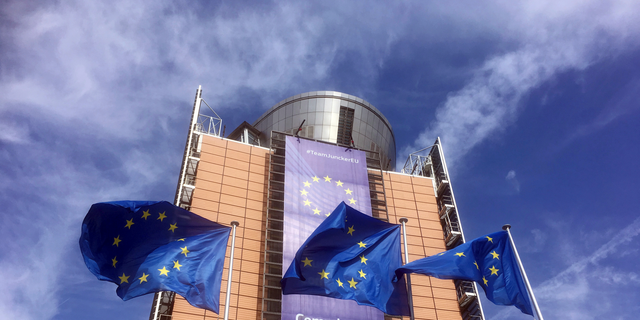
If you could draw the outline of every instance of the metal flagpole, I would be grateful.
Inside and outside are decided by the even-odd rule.
[[[402,224],[403,233],[404,249],[404,264],[408,264],[408,250],[406,234],[406,222],[408,222],[407,218],[404,217],[399,220]],[[412,297],[411,284],[410,276],[407,272],[407,274],[405,274],[407,278],[408,296],[408,300],[410,308],[410,313],[411,311],[410,318],[412,320],[414,320],[414,314]]]
[[[512,236],[510,232],[511,224],[505,224],[502,229],[508,232],[510,242],[516,257],[518,264],[520,270],[523,276],[525,284],[532,300],[533,304],[535,310],[539,320],[543,320],[543,318],[536,299],[531,286],[520,258],[514,242]]]
[[[236,221],[232,221],[231,224],[233,227],[232,234],[232,238],[230,258],[228,275],[227,286],[227,290],[226,294],[225,305],[224,320],[229,320],[229,311],[230,295],[232,278],[233,268],[234,253],[235,243],[236,228],[240,223]]]

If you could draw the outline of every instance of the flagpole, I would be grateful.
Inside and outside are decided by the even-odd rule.
[[[233,268],[234,252],[235,242],[236,228],[240,223],[236,221],[232,221],[231,224],[233,226],[232,233],[232,238],[230,258],[228,275],[227,286],[227,290],[226,294],[225,305],[224,320],[229,320],[229,311],[230,297],[231,287]]]
[[[515,254],[518,264],[520,270],[523,276],[525,284],[531,297],[533,304],[535,310],[539,320],[543,320],[543,318],[536,299],[531,286],[520,258],[510,231],[511,225],[506,223],[502,228],[503,230],[507,231],[511,245]]]
[[[402,224],[403,233],[404,249],[404,264],[407,264],[409,262],[407,241],[406,234],[406,222],[408,222],[407,218],[404,217],[399,220]],[[406,276],[407,280],[408,296],[408,300],[410,308],[410,320],[414,320],[414,314],[412,296],[411,283],[410,276],[407,272]]]

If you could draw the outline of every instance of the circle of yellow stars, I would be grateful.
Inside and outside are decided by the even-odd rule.
[[[312,188],[312,183],[322,183],[320,177],[315,176],[311,178],[311,182],[308,180],[304,181],[303,184],[304,185],[303,189],[299,191],[301,196],[306,198],[303,201],[303,207],[310,207],[310,208],[314,215],[321,215],[322,211],[310,201],[307,197],[310,192],[305,188]],[[358,201],[354,198],[353,191],[349,188],[342,190],[345,191],[345,195],[351,195],[351,199],[348,199],[350,205],[355,205]],[[328,176],[323,177],[323,182],[331,183],[333,179],[327,175]],[[343,187],[344,183],[340,180],[336,181],[333,181],[336,185],[336,187]],[[330,211],[329,213],[324,214],[327,218],[330,214]]]

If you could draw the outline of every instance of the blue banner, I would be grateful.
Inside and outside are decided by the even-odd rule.
[[[285,190],[283,256],[283,273],[293,260],[298,249],[322,222],[343,201],[350,206],[367,215],[371,216],[371,206],[365,153],[357,150],[287,136],[285,159]],[[383,313],[373,307],[361,306],[354,301],[334,299],[327,297],[307,295],[282,295],[282,320],[302,320],[306,318],[363,320],[384,318]]]

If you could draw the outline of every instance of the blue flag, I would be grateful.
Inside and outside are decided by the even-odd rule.
[[[390,315],[410,315],[405,281],[393,282],[394,271],[402,265],[400,246],[400,225],[389,224],[359,212],[342,202],[316,229],[298,250],[293,261],[281,281],[283,294],[302,294],[326,296],[341,299],[355,300],[360,305],[373,306]]]
[[[488,299],[498,305],[514,305],[525,314],[533,315],[532,306],[508,236],[507,231],[500,231],[465,243],[455,248],[436,255],[424,258],[411,262],[396,270],[396,274],[399,279],[404,273],[418,273],[442,279],[457,279],[475,281],[483,288]]]
[[[115,202],[99,203],[92,205],[83,222],[81,236],[79,242],[85,263],[89,269],[98,279],[112,282],[118,285],[117,294],[124,300],[159,291],[173,291],[181,295],[193,306],[210,310],[218,314],[221,279],[230,228],[208,220],[167,202],[135,201],[121,201]]]

